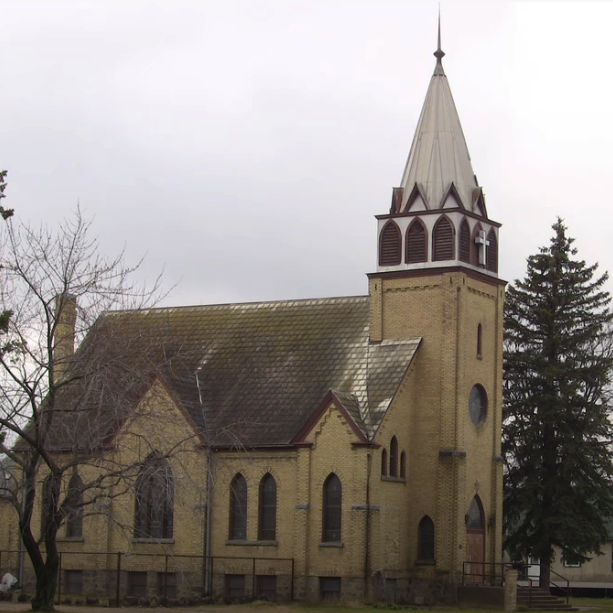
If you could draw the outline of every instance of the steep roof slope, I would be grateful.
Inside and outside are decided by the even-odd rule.
[[[89,415],[97,411],[114,417],[100,420],[108,430],[107,439],[112,436],[127,409],[117,412],[125,397],[128,405],[136,403],[155,376],[163,380],[210,445],[269,446],[289,444],[317,408],[330,389],[354,396],[350,414],[367,437],[372,435],[391,401],[417,349],[420,339],[387,340],[379,343],[369,342],[369,297],[342,298],[202,306],[107,313],[76,355],[75,372],[84,366],[92,355],[99,364],[124,362],[140,372],[137,377],[124,375],[125,368],[118,367],[107,399],[100,394],[101,385],[95,385],[95,393],[85,394],[87,377],[67,386],[57,397],[58,407],[72,406],[79,413],[87,406]],[[58,429],[58,439],[67,439],[67,431],[61,436]]]

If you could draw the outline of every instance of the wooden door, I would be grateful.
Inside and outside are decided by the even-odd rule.
[[[466,579],[468,583],[483,583],[485,579],[485,526],[483,510],[479,497],[475,496],[472,501],[467,518],[466,551],[466,560],[469,564],[467,570],[468,575]]]

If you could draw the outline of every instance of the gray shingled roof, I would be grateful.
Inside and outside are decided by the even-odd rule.
[[[120,362],[118,354],[132,365],[142,363],[144,375],[133,377],[112,374],[117,380],[113,394],[126,387],[128,402],[135,403],[149,385],[154,373],[162,377],[211,445],[267,446],[289,444],[317,409],[328,392],[333,389],[364,435],[372,437],[391,401],[418,347],[420,339],[387,340],[379,343],[369,342],[369,297],[342,298],[186,307],[110,313],[103,317],[77,354],[84,363],[87,355],[96,355],[98,361]],[[109,412],[113,399],[104,400],[99,384],[87,403],[98,402],[98,411]],[[57,399],[66,407],[85,394],[68,386]],[[108,439],[117,430],[117,401],[113,415],[102,421]]]

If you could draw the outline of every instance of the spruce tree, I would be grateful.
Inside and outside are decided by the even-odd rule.
[[[541,558],[541,586],[549,588],[550,565],[555,555],[554,546],[560,549],[563,561],[583,562],[600,553],[600,545],[607,539],[606,521],[613,516],[613,468],[610,446],[613,429],[608,398],[612,367],[610,294],[603,288],[609,275],[596,276],[597,264],[590,266],[574,257],[578,253],[559,218],[553,226],[554,234],[548,247],[529,257],[526,277],[508,288],[505,315],[505,329],[503,450],[506,464],[504,505],[506,550],[516,559],[529,554]]]

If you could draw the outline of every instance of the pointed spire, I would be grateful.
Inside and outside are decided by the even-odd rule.
[[[437,49],[434,53],[434,55],[437,59],[437,61],[434,73],[435,76],[445,76],[444,70],[442,64],[442,59],[445,55],[441,48],[441,23],[440,6],[439,2],[438,25],[438,42]]]
[[[452,183],[461,207],[476,212],[477,185],[468,150],[447,77],[444,73],[441,60],[445,53],[441,50],[440,17],[439,12],[438,47],[434,55],[437,59],[437,64],[428,89],[400,186],[403,190],[403,200],[401,210],[405,209],[416,185],[419,189],[427,209],[438,209],[444,207]]]

